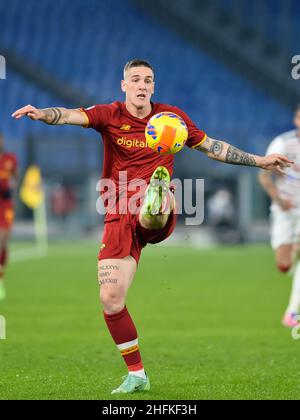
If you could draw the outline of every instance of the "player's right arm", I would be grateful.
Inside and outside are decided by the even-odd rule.
[[[88,120],[86,114],[79,109],[69,109],[58,107],[54,108],[38,109],[31,105],[28,105],[16,111],[11,116],[17,120],[23,117],[27,117],[35,121],[40,121],[46,124],[51,125],[68,125],[87,126]]]
[[[282,199],[281,197],[275,181],[275,175],[271,172],[261,170],[258,176],[258,179],[262,187],[271,200],[272,202],[276,203],[280,206],[282,210],[287,211],[293,208],[294,206],[291,200]],[[284,142],[280,135],[271,142],[267,150],[266,154],[269,155],[275,153],[279,153],[284,154],[285,152]]]
[[[261,171],[259,174],[258,178],[261,185],[271,200],[272,201],[277,203],[283,209],[281,210],[287,211],[293,208],[294,207],[292,201],[288,200],[285,200],[281,199],[279,192],[274,182],[273,178],[272,173],[265,171]]]
[[[204,153],[211,159],[229,164],[253,167],[257,167],[265,170],[272,171],[278,175],[285,175],[284,169],[295,163],[282,154],[276,153],[265,156],[261,156],[250,154],[241,150],[226,142],[214,139],[206,136],[203,142],[198,146],[194,148]]]

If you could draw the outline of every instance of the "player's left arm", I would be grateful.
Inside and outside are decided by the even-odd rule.
[[[277,173],[284,174],[284,169],[291,166],[294,162],[290,160],[286,157],[280,154],[272,154],[268,156],[258,156],[242,151],[228,143],[208,137],[206,137],[203,143],[194,149],[205,153],[211,159],[230,164],[237,165],[256,167],[267,170],[271,170]]]

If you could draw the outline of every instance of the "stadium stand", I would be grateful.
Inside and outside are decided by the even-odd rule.
[[[222,10],[242,21],[246,27],[262,33],[263,36],[272,44],[278,44],[290,53],[297,53],[299,48],[300,30],[299,22],[300,16],[300,3],[296,0],[288,0],[284,1],[278,0],[261,0],[251,1],[242,0],[238,1],[232,0],[220,0],[220,5]]]
[[[134,57],[143,57],[149,59],[157,70],[157,93],[154,100],[180,106],[203,128],[213,136],[229,140],[238,146],[256,152],[262,153],[270,139],[279,132],[290,128],[291,111],[266,94],[254,87],[240,76],[228,69],[220,62],[203,53],[170,30],[161,26],[157,21],[140,11],[128,0],[117,1],[118,5],[108,0],[90,0],[86,2],[75,0],[71,3],[63,0],[57,1],[54,9],[50,0],[39,2],[29,0],[24,3],[18,0],[11,0],[9,9],[4,7],[4,0],[0,0],[1,13],[0,18],[0,46],[13,52],[25,60],[52,74],[54,78],[81,91],[98,102],[109,102],[115,99],[122,99],[119,85],[122,74],[121,69],[127,60]],[[59,98],[27,81],[20,75],[9,71],[7,80],[3,83],[2,124],[6,135],[13,140],[14,147],[21,153],[21,140],[29,134],[48,135],[56,133],[61,136],[78,133],[77,128],[54,128],[28,122],[17,124],[8,117],[14,109],[26,103],[32,103],[40,107],[51,105],[65,105]],[[186,158],[184,154],[178,160],[184,162]],[[87,131],[84,136],[91,136]]]

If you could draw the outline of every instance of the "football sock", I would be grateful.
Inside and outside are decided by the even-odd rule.
[[[7,249],[8,248],[4,247],[2,249],[1,247],[0,254],[0,266],[5,267],[5,266],[7,262],[7,258],[8,254]]]
[[[300,307],[300,262],[298,262],[296,268],[293,279],[293,283],[291,295],[289,305],[286,312],[291,313],[298,314]]]
[[[4,269],[7,262],[7,248],[5,247],[0,249],[0,281],[3,281],[4,279]]]
[[[135,326],[131,317],[126,307],[118,313],[110,315],[104,312],[104,318],[111,335],[117,346],[127,366],[130,373],[141,377],[145,377],[143,366],[139,349],[137,333]]]
[[[129,370],[129,374],[135,376],[139,377],[143,379],[147,379],[146,378],[145,370],[143,369],[139,369],[141,370],[133,371]]]

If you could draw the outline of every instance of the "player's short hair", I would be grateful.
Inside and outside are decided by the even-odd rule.
[[[125,79],[125,75],[128,70],[135,67],[146,67],[152,70],[154,74],[154,69],[152,65],[151,65],[149,61],[141,59],[134,59],[130,61],[126,63],[126,64],[124,67],[124,77]]]

